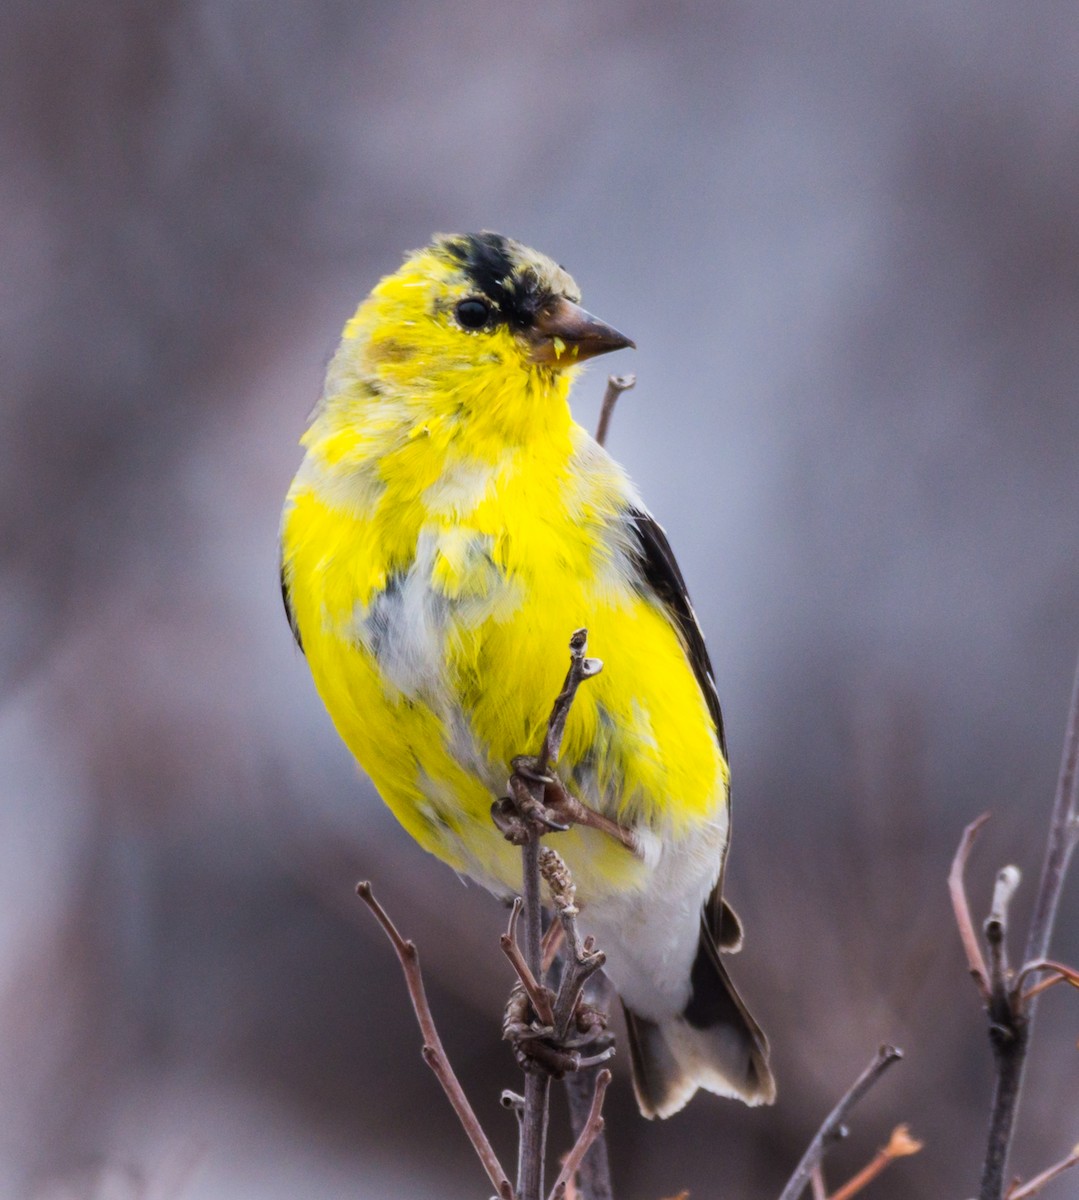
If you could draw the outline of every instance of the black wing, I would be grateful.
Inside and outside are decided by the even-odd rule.
[[[685,582],[664,531],[649,513],[631,508],[628,518],[636,538],[643,575],[653,591],[667,609],[682,637],[692,668],[705,699],[716,730],[720,747],[726,759],[727,753],[721,708],[710,661],[703,636],[689,598]]]
[[[302,653],[303,647],[301,635],[291,603],[288,582],[283,562],[280,567],[280,579],[281,593],[285,611],[293,636],[297,645]]]
[[[722,754],[728,758],[721,709],[711,664],[702,634],[689,598],[685,582],[664,532],[651,515],[641,510],[630,509],[629,518],[639,546],[639,556],[646,581],[667,609],[682,636],[690,662],[713,720]],[[702,919],[719,950],[736,951],[741,947],[742,931],[740,920],[722,896],[726,856],[726,848],[715,888],[705,904]]]

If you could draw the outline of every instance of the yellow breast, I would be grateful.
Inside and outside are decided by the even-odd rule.
[[[581,690],[568,721],[559,772],[584,803],[667,837],[719,819],[727,800],[727,771],[701,691],[667,612],[645,586],[631,551],[626,514],[636,498],[622,471],[570,418],[565,397],[568,377],[529,375],[492,360],[481,397],[468,397],[439,380],[437,401],[405,390],[388,396],[377,382],[388,351],[363,341],[363,370],[354,376],[335,359],[326,398],[304,440],[307,456],[290,490],[282,525],[282,564],[291,610],[314,680],[338,731],[403,825],[421,844],[452,865],[491,884],[511,886],[519,874],[519,856],[497,833],[489,816],[491,800],[504,793],[513,756],[538,751],[549,710],[566,671],[568,638],[576,627],[588,627],[590,653],[605,660],[605,671]],[[611,839],[577,828],[559,838],[583,897],[632,887],[641,865]],[[349,325],[362,338],[363,322]]]

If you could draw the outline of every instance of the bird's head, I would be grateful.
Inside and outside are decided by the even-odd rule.
[[[455,397],[458,404],[473,407],[469,398],[520,388],[531,392],[548,386],[564,394],[573,367],[588,359],[635,343],[579,306],[580,292],[571,276],[550,258],[492,231],[459,235],[438,235],[428,247],[410,255],[398,271],[382,279],[346,327],[342,349],[353,371],[374,382],[378,390],[400,394]]]

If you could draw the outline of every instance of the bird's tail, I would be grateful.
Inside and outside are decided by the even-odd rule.
[[[775,1085],[768,1061],[769,1050],[766,1037],[741,1000],[721,960],[713,935],[703,923],[692,974],[692,994],[684,1011],[677,1016],[657,1022],[625,1009],[635,1093],[643,1116],[665,1118],[681,1110],[698,1088],[755,1105],[771,1103],[775,1097]]]

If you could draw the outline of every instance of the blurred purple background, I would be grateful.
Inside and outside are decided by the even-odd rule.
[[[628,467],[677,548],[714,656],[732,752],[736,821],[729,891],[749,930],[735,974],[772,1039],[781,1098],[762,1112],[705,1097],[664,1125],[636,1117],[623,1063],[608,1106],[620,1197],[653,1200],[690,1188],[694,1200],[774,1197],[817,1124],[883,1039],[908,1052],[855,1115],[852,1137],[829,1162],[834,1187],[907,1119],[928,1147],[875,1184],[872,1196],[969,1195],[975,1190],[991,1081],[987,1038],[946,902],[945,871],[964,823],[993,809],[970,872],[979,920],[996,866],[1015,860],[1026,872],[1017,915],[1026,914],[1040,862],[1079,635],[1079,13],[1072,3],[666,4],[416,4],[10,1],[0,15],[0,360],[0,757],[5,795],[0,855],[0,1195],[45,1200],[485,1197],[486,1183],[425,1066],[393,955],[350,889],[367,876],[424,956],[432,999],[452,1056],[507,1160],[514,1132],[496,1097],[519,1078],[497,1030],[509,976],[494,943],[503,911],[408,842],[339,745],[280,612],[275,547],[279,509],[337,332],[363,293],[435,230],[499,229],[553,255],[576,275],[589,308],[636,338],[641,349],[610,364],[640,376],[617,415],[609,447]],[[1076,1142],[1077,1006],[1060,988],[1043,1005],[1013,1166],[1028,1177]],[[1079,960],[1076,881],[1065,893],[1055,955]],[[578,415],[594,424],[605,363],[580,384]],[[1053,1197],[1079,1196],[1075,1175],[1054,1185]]]

